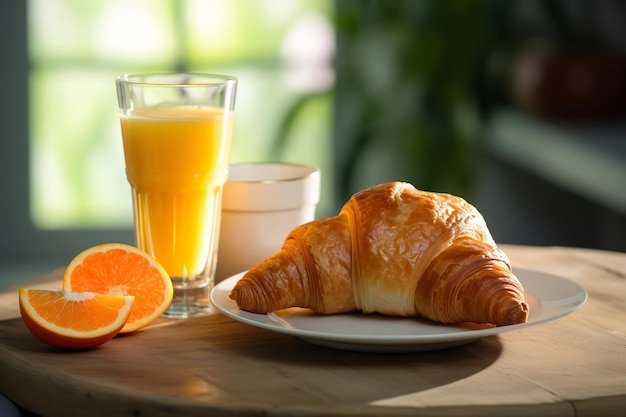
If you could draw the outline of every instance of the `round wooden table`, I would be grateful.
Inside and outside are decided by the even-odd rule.
[[[43,344],[30,334],[19,317],[16,287],[0,292],[0,392],[15,403],[39,415],[51,417],[94,416],[140,417],[157,416],[327,416],[459,416],[626,416],[626,254],[561,247],[529,247],[502,245],[515,267],[537,270],[571,279],[586,288],[590,299],[581,309],[565,317],[536,326],[484,338],[461,347],[429,352],[399,353],[368,353],[337,350],[313,345],[292,336],[248,326],[219,314],[178,321],[161,320],[136,334],[118,337],[94,350],[77,352],[58,351]],[[56,271],[23,284],[31,288],[60,288],[62,271]]]

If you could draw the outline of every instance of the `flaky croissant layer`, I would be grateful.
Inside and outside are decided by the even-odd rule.
[[[477,209],[461,198],[448,194],[419,191],[408,183],[392,182],[371,187],[353,195],[337,216],[315,220],[295,228],[287,237],[280,251],[251,268],[235,286],[230,295],[241,309],[256,313],[265,313],[291,307],[305,307],[323,315],[356,311],[411,317],[417,316],[443,323],[475,322],[508,325],[527,322],[528,306],[524,300],[524,289],[512,271],[508,258],[495,244],[482,216]]]

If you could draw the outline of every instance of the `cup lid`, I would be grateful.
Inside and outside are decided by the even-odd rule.
[[[228,180],[224,186],[222,206],[222,210],[241,211],[265,211],[288,210],[309,205],[316,205],[320,198],[320,171],[316,168],[310,166],[298,164],[274,162],[262,163],[234,164],[230,166]]]

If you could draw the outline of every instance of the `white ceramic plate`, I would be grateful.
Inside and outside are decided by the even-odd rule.
[[[463,345],[484,337],[536,325],[562,317],[573,312],[582,306],[588,297],[584,288],[569,279],[526,269],[516,269],[514,272],[524,286],[526,300],[529,304],[530,312],[528,321],[523,324],[478,329],[474,330],[459,326],[439,324],[426,320],[411,318],[391,317],[375,314],[366,314],[356,313],[332,315],[317,315],[306,309],[289,309],[267,314],[254,314],[239,309],[236,303],[228,297],[231,290],[244,273],[237,274],[219,283],[212,292],[211,299],[218,310],[231,318],[253,326],[298,337],[310,343],[339,349],[378,352],[400,352],[438,350]]]

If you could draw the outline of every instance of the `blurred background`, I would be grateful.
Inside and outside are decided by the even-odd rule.
[[[626,251],[626,3],[618,0],[528,0],[517,2],[474,0],[9,0],[0,2],[0,74],[2,81],[0,108],[0,287],[66,265],[80,250],[98,243],[118,241],[133,243],[131,194],[125,176],[114,83],[119,74],[164,71],[228,73],[239,79],[231,162],[288,161],[318,166],[322,171],[322,199],[316,216],[335,215],[352,193],[370,185],[391,180],[409,181],[418,188],[461,195],[481,210],[496,241],[501,243],[574,246]]]

